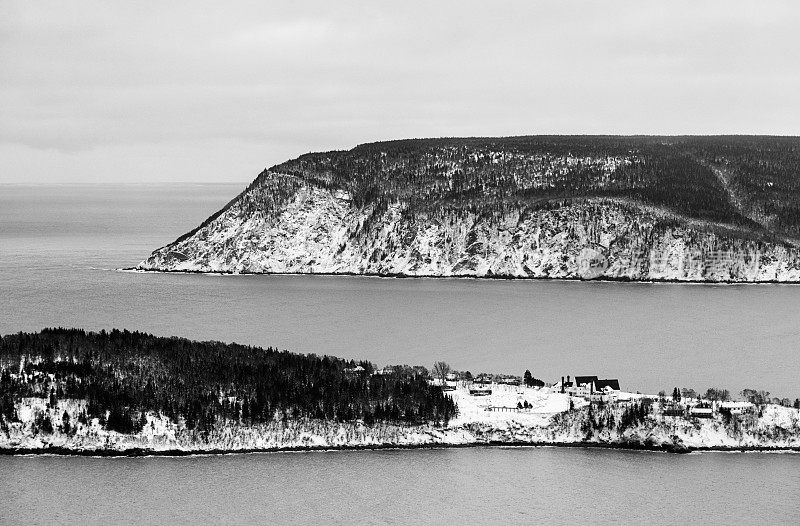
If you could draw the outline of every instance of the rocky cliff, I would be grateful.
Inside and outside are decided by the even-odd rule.
[[[432,145],[379,143],[366,150],[309,155],[264,171],[244,192],[198,228],[154,252],[135,268],[142,270],[249,273],[312,273],[396,276],[458,276],[528,278],[560,278],[734,282],[800,281],[800,260],[793,236],[793,223],[774,219],[759,224],[753,211],[758,205],[719,173],[724,162],[706,152],[646,143],[615,144],[574,143],[543,146],[453,142]]]

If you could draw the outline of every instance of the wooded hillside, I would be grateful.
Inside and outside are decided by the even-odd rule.
[[[800,231],[800,138],[786,137],[726,136],[706,137],[535,136],[502,138],[417,139],[365,144],[351,150],[308,154],[269,169],[273,172],[288,173],[324,187],[348,190],[355,206],[375,205],[379,210],[392,203],[402,202],[407,213],[446,209],[461,209],[488,214],[540,206],[578,198],[605,197],[627,198],[665,208],[689,217],[794,235]]]
[[[362,419],[368,424],[377,421],[417,423],[446,422],[457,412],[453,401],[437,387],[429,385],[426,377],[400,367],[388,374],[373,374],[374,367],[368,362],[354,362],[328,356],[302,355],[277,350],[216,342],[198,342],[180,338],[165,338],[137,332],[117,331],[94,333],[76,329],[60,329],[5,335],[0,341],[0,412],[9,422],[14,420],[14,402],[23,397],[51,398],[53,407],[58,398],[88,399],[86,418],[98,417],[112,430],[135,433],[145,411],[159,413],[174,419],[183,418],[188,428],[203,431],[226,421],[254,423],[301,417],[343,421]]]

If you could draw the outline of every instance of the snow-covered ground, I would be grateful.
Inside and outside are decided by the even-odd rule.
[[[571,397],[548,390],[493,384],[491,396],[472,396],[464,385],[451,392],[459,407],[459,415],[445,427],[386,424],[340,423],[303,419],[254,425],[226,424],[205,435],[190,432],[179,422],[174,422],[160,415],[146,414],[147,423],[139,434],[128,435],[106,430],[94,419],[84,424],[79,422],[79,416],[86,408],[83,400],[60,400],[55,408],[47,409],[45,399],[27,398],[16,406],[20,422],[6,423],[0,433],[0,449],[46,450],[54,447],[77,452],[123,452],[127,450],[158,452],[180,451],[189,452],[324,448],[450,446],[490,444],[591,444],[626,447],[726,448],[800,449],[800,410],[773,405],[765,406],[762,416],[752,415],[737,424],[726,424],[720,416],[713,419],[694,419],[661,417],[657,408],[640,424],[620,430],[618,423],[627,404],[592,406],[594,425],[589,419],[588,402],[572,397],[573,410],[569,410]],[[36,414],[49,416],[55,428],[52,434],[35,429]],[[59,428],[65,411],[69,415],[72,428],[68,433]],[[508,411],[527,401],[531,409]]]
[[[500,384],[493,384],[491,388],[492,394],[488,396],[470,396],[468,387],[462,386],[449,393],[453,398],[459,409],[459,415],[450,422],[451,427],[474,423],[500,424],[515,423],[531,427],[547,425],[552,415],[568,411],[570,406],[570,398],[567,394],[552,393],[546,388],[541,389]],[[527,402],[532,408],[517,410],[518,404],[523,404]],[[584,404],[584,400],[575,398],[573,404]],[[489,408],[495,409],[490,412]]]

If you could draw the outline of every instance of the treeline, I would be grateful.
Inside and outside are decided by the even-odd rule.
[[[639,401],[624,405],[621,410],[614,404],[608,404],[603,402],[591,403],[577,411],[571,411],[557,414],[552,418],[556,428],[565,429],[577,420],[579,421],[580,429],[587,439],[596,433],[605,430],[615,430],[621,433],[630,428],[634,428],[645,423],[652,413],[653,405],[650,399],[645,398]]]
[[[410,214],[462,210],[492,216],[501,216],[509,211],[540,207],[554,201],[594,197],[630,198],[669,209],[694,218],[737,225],[762,231],[773,226],[792,232],[800,227],[800,139],[763,137],[534,137],[406,140],[362,145],[351,150],[305,155],[272,168],[276,172],[293,174],[317,186],[347,190],[358,208],[371,207],[379,213],[392,203],[401,203],[405,212]],[[767,224],[749,213],[743,215],[731,200],[723,183],[713,170],[721,165],[734,174],[733,186],[775,221]]]
[[[715,387],[710,387],[703,393],[698,392],[690,388],[682,388],[674,387],[672,391],[671,398],[674,402],[679,402],[683,399],[700,399],[717,402],[724,402],[732,400],[732,393],[727,389]],[[773,404],[800,409],[800,398],[796,398],[793,402],[790,398],[770,397],[770,392],[762,390],[746,388],[739,392],[739,396],[741,400],[749,402],[757,406],[764,406],[768,404]],[[667,393],[663,390],[658,393],[660,399],[667,399]]]
[[[204,432],[227,422],[254,424],[273,420],[305,417],[341,421],[363,420],[367,425],[379,421],[406,423],[446,423],[458,411],[452,399],[412,369],[400,368],[375,374],[372,363],[348,361],[328,356],[305,355],[241,345],[158,337],[142,333],[116,330],[98,333],[59,328],[4,336],[0,342],[0,411],[9,421],[14,419],[13,404],[23,397],[45,397],[54,405],[61,398],[87,399],[87,418],[99,418],[108,428],[123,432],[134,432],[144,424],[143,414],[150,412],[183,419],[189,428]]]

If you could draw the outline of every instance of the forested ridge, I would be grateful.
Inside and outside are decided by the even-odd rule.
[[[85,419],[98,418],[106,428],[125,433],[137,432],[146,421],[143,415],[149,411],[175,420],[183,419],[187,428],[202,432],[227,423],[253,424],[281,420],[304,418],[344,421],[363,420],[368,426],[376,421],[403,423],[445,423],[457,413],[455,403],[438,388],[428,384],[427,377],[409,368],[397,368],[384,374],[375,374],[373,365],[367,361],[355,362],[327,356],[303,355],[273,349],[215,342],[199,342],[181,338],[164,338],[142,333],[116,330],[96,332],[57,328],[34,333],[9,334],[0,339],[0,412],[7,423],[15,420],[15,404],[23,397],[47,397],[54,408],[59,399],[87,399]]]
[[[267,172],[293,174],[312,184],[350,192],[355,207],[372,206],[379,210],[392,203],[402,202],[405,213],[412,214],[448,209],[456,209],[492,215],[517,210],[557,205],[566,200],[594,197],[626,198],[661,207],[692,218],[736,225],[763,231],[765,226],[780,233],[800,233],[800,138],[790,137],[733,136],[703,137],[533,136],[529,137],[416,139],[364,144],[350,150],[308,154],[270,168]],[[755,220],[732,201],[728,191],[732,189],[748,208],[767,218],[767,222]],[[714,169],[719,167],[731,175],[729,181],[721,180]]]

